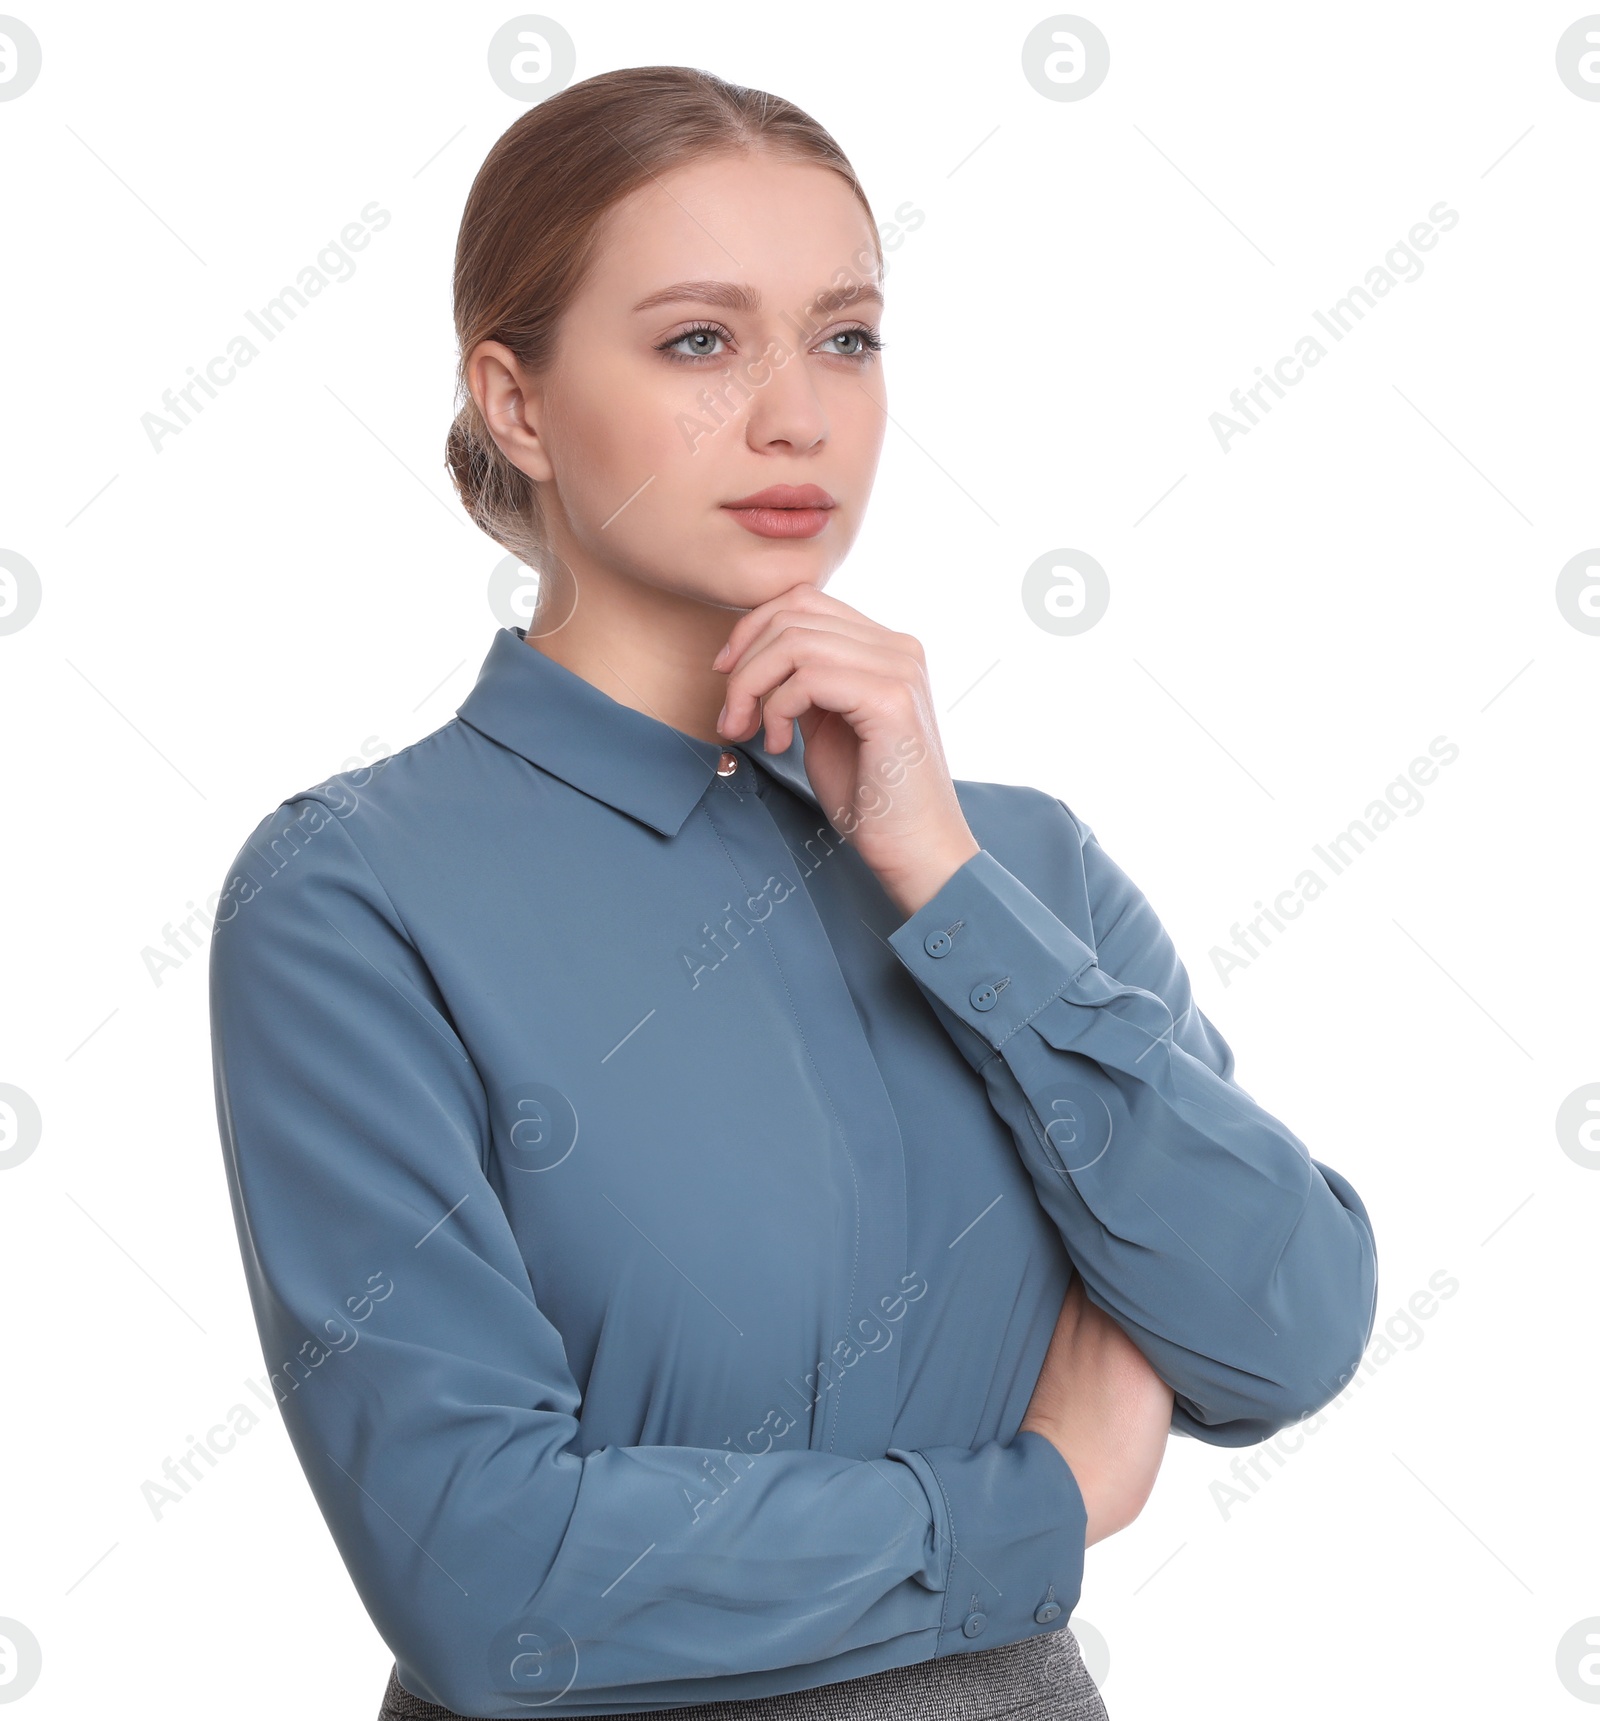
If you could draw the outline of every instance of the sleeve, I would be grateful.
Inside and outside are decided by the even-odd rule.
[[[271,843],[273,814],[243,847],[218,910],[209,974],[218,1127],[244,1268],[264,1355],[297,1457],[359,1595],[413,1691],[462,1714],[591,1713],[728,1696],[722,1675],[824,1663],[863,1672],[1013,1641],[1042,1631],[1047,1592],[1069,1611],[1081,1589],[1086,1514],[1075,1477],[1053,1443],[1029,1430],[1004,1443],[900,1449],[862,1460],[797,1448],[754,1455],[691,1445],[577,1448],[579,1391],[559,1333],[537,1304],[515,1234],[487,1176],[489,1124],[484,1086],[419,951],[342,818],[317,801],[293,818],[294,850]],[[727,1489],[708,1509],[694,1510],[718,1481]]]
[[[1253,1445],[1333,1399],[1351,1377],[1373,1329],[1378,1266],[1370,1219],[1356,1190],[1236,1084],[1230,1046],[1194,1003],[1186,970],[1149,902],[1064,804],[1057,800],[1064,841],[1081,850],[1094,944],[1086,943],[984,847],[888,938],[969,1063],[983,1076],[991,1104],[1010,1127],[1040,1199],[1084,1280],[1085,1294],[1123,1327],[1175,1394],[1172,1429],[1219,1446]]]

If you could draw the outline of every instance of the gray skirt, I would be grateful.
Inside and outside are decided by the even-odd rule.
[[[990,1649],[946,1656],[861,1677],[762,1698],[730,1700],[647,1711],[613,1712],[611,1721],[1004,1721],[1109,1721],[1108,1713],[1082,1660],[1077,1640],[1067,1627]],[[412,1695],[399,1683],[397,1667],[392,1673],[377,1721],[469,1721],[450,1710]]]

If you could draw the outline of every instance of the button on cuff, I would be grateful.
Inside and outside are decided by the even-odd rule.
[[[1071,1611],[1081,1591],[1087,1523],[1086,1511],[1077,1481],[1058,1449],[1043,1434],[1022,1430],[1008,1443],[989,1441],[974,1449],[951,1445],[888,1452],[913,1467],[933,1503],[936,1536],[949,1545],[942,1627],[934,1653],[941,1655],[1004,1645],[1035,1635],[1049,1623],[1040,1616],[1047,1607]]]
[[[1096,969],[1096,951],[1040,900],[987,849],[981,849],[959,866],[935,895],[889,935],[887,942],[921,987],[996,1049],[1046,1004],[1069,991],[1079,976]]]

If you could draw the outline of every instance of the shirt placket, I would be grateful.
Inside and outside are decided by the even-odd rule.
[[[851,1458],[881,1456],[893,1441],[898,1402],[899,1346],[890,1309],[907,1267],[906,1166],[900,1124],[834,950],[798,865],[764,799],[770,785],[761,769],[738,749],[726,749],[700,809],[710,819],[737,875],[742,898],[759,899],[773,876],[785,880],[789,893],[746,933],[734,922],[739,938],[756,943],[778,970],[815,1080],[833,1119],[833,1149],[843,1158],[841,1184],[852,1198],[853,1245],[848,1283],[838,1288],[830,1352],[818,1361],[818,1393],[826,1382],[830,1402],[825,1416],[812,1419],[813,1447]],[[819,822],[826,841],[837,847],[838,835]]]

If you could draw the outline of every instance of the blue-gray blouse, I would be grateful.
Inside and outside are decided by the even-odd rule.
[[[1331,1400],[1353,1372],[1373,1328],[1377,1261],[1368,1213],[1353,1187],[1234,1082],[1232,1050],[1193,1002],[1188,976],[1152,907],[1067,804],[1035,788],[960,780],[956,790],[981,850],[906,919],[817,805],[795,737],[782,755],[754,740],[725,750],[615,700],[503,628],[454,719],[389,757],[289,796],[248,838],[223,883],[210,962],[218,1121],[249,1293],[288,1431],[336,1545],[409,1690],[468,1716],[592,1714],[767,1695],[1060,1630],[1081,1593],[1086,1512],[1074,1475],[1051,1441],[1019,1429],[1073,1268],[1176,1392],[1173,1430],[1222,1446],[1252,1445]]]

